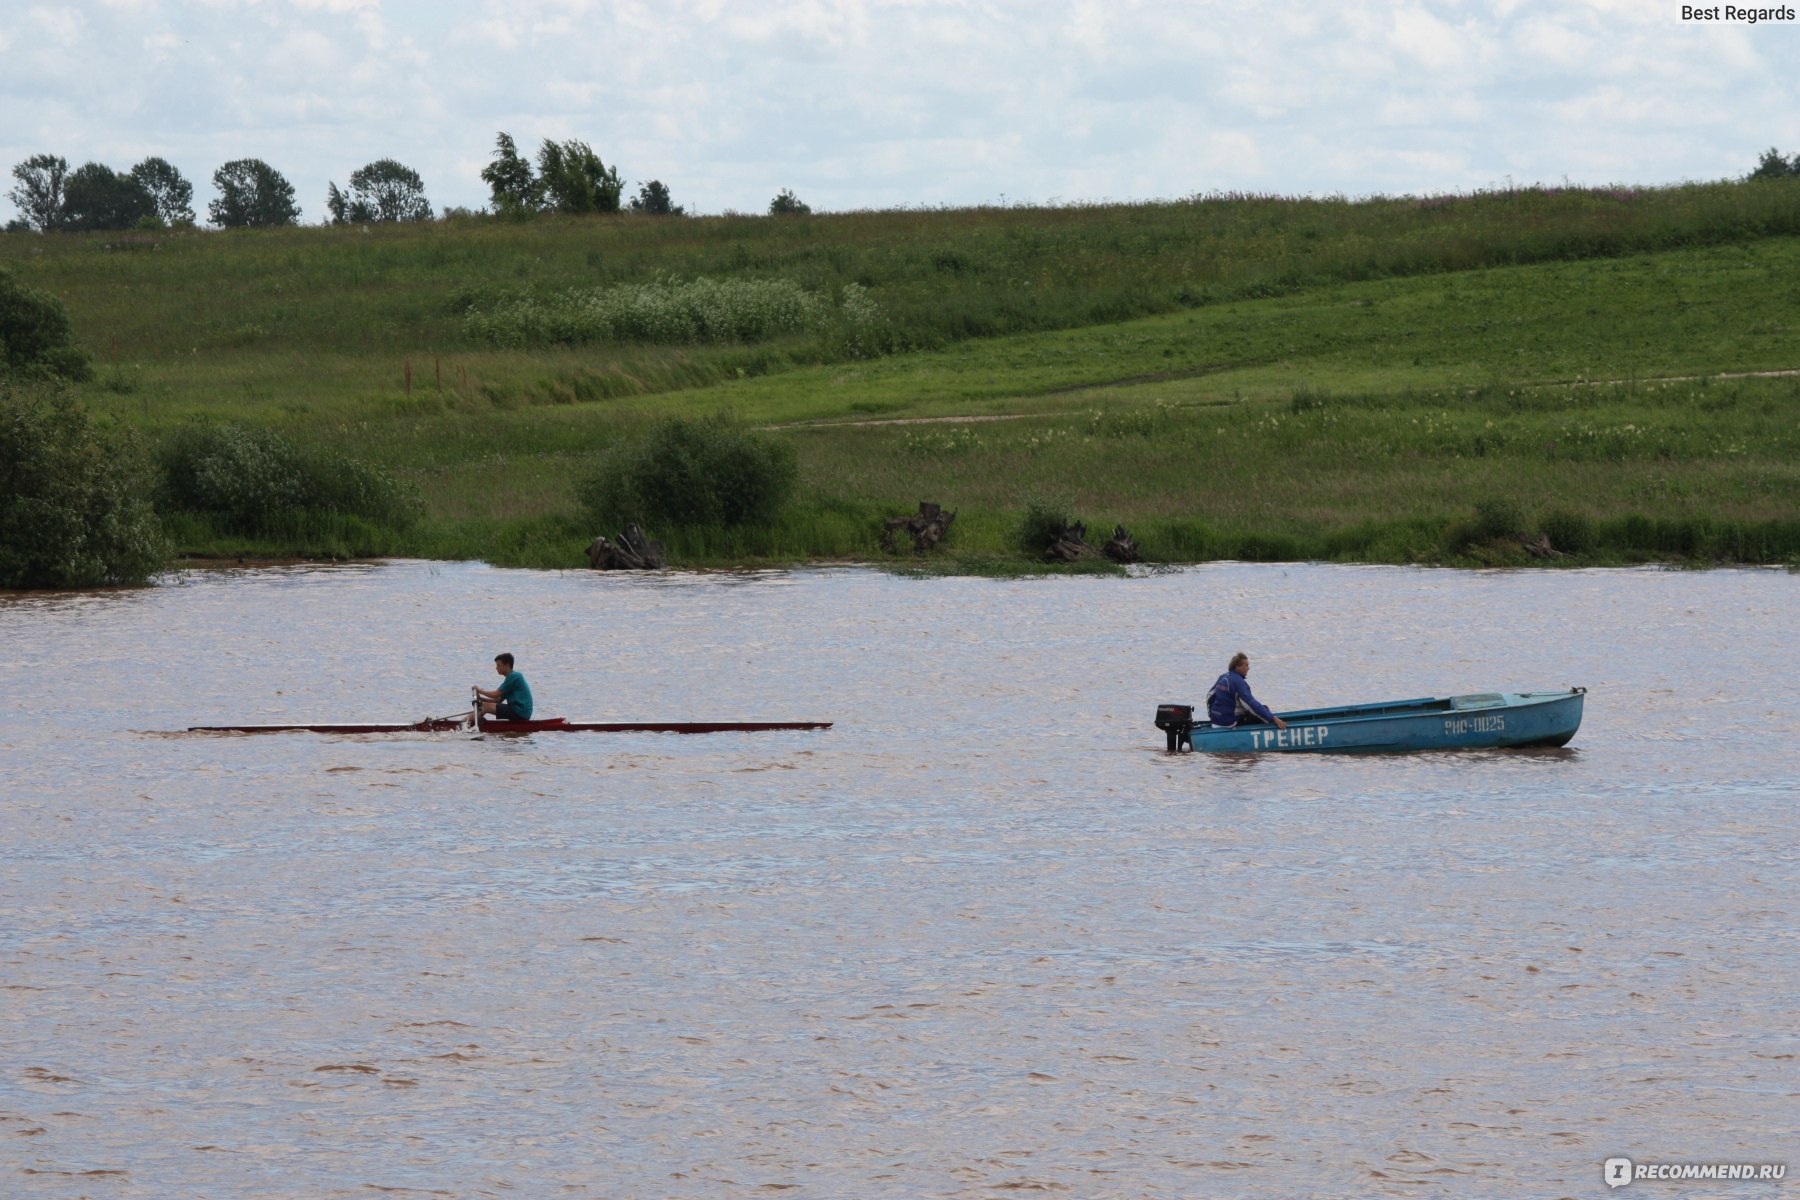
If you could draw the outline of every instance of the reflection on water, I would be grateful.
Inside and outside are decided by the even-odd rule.
[[[0,715],[0,998],[8,1064],[0,1075],[0,1194],[54,1197],[619,1196],[990,1196],[1597,1195],[1603,1158],[1782,1161],[1795,1139],[1795,577],[1775,572],[1466,573],[1378,568],[1218,566],[1123,580],[904,580],[862,570],[620,578],[406,563],[185,574],[153,591],[0,597],[0,637],[13,665]],[[1569,750],[1371,758],[1166,756],[1149,718],[1159,700],[1196,700],[1238,648],[1255,656],[1258,694],[1279,708],[1464,691],[1589,686],[1586,722]],[[713,736],[603,735],[188,738],[149,733],[220,722],[407,719],[456,709],[501,649],[517,653],[545,713],[595,719],[834,719],[833,732]]]

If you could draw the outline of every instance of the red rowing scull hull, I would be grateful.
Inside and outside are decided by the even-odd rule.
[[[652,732],[692,734],[830,729],[833,722],[577,722],[559,718],[525,721],[502,721],[483,718],[480,723],[480,732],[512,735],[545,732]],[[434,719],[402,724],[354,723],[326,724],[280,724],[190,727],[188,733],[272,733],[303,732],[330,734],[374,734],[416,732],[446,732],[469,729],[468,717]]]

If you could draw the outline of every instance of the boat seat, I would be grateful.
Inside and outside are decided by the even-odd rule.
[[[1452,708],[1456,710],[1480,709],[1505,706],[1505,697],[1497,693],[1484,693],[1482,694],[1471,694],[1452,697],[1450,703]]]

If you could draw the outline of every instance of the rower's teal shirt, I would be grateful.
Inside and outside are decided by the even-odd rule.
[[[508,673],[497,690],[498,699],[509,703],[513,710],[520,715],[520,719],[529,719],[533,710],[533,699],[529,686],[521,672],[515,670]]]

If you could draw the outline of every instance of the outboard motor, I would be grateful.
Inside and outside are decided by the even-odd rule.
[[[1156,727],[1166,732],[1167,750],[1172,753],[1193,748],[1190,733],[1194,725],[1194,707],[1189,705],[1166,703],[1158,705],[1155,720]]]

